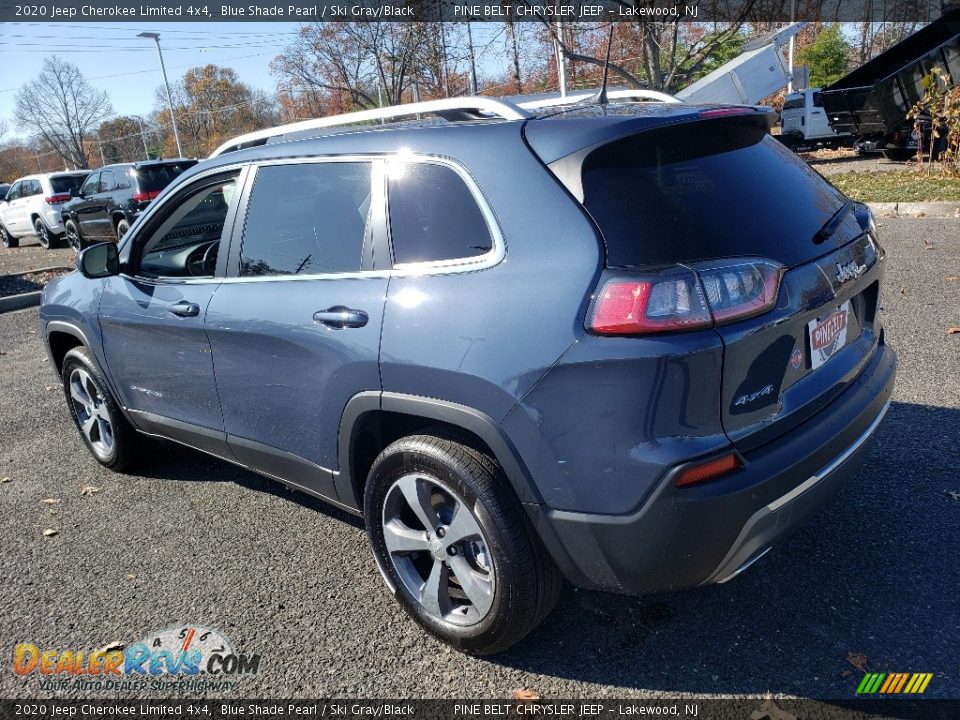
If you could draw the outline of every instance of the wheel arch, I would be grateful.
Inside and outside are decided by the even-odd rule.
[[[92,348],[82,330],[71,324],[59,321],[52,321],[47,324],[46,333],[47,349],[58,375],[62,370],[62,366],[65,355],[73,348],[81,346],[86,348],[92,352]]]
[[[380,451],[396,439],[419,432],[427,428],[443,428],[463,442],[491,455],[500,465],[519,499],[526,503],[542,503],[528,470],[511,442],[494,420],[482,412],[459,404],[437,399],[390,392],[369,391],[355,395],[348,403],[341,418],[338,442],[339,470],[337,480],[339,497],[345,503],[361,510],[367,472]]]

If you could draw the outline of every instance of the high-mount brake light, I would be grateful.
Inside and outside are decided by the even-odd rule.
[[[700,111],[698,115],[700,119],[708,119],[712,118],[742,115],[754,115],[757,111],[751,107],[745,107],[735,106],[733,107],[723,107]]]
[[[614,273],[605,277],[594,300],[588,323],[590,331],[603,335],[633,335],[702,329],[743,319],[767,312],[775,305],[783,270],[781,265],[760,258],[741,258],[684,266],[675,266],[655,272],[637,273]]]

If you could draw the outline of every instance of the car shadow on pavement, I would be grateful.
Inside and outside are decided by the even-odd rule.
[[[820,698],[851,699],[864,672],[855,665],[877,672],[925,671],[935,673],[924,697],[957,697],[958,602],[960,502],[947,493],[960,491],[960,409],[894,403],[879,431],[862,469],[815,518],[746,572],[726,584],[637,599],[565,588],[554,614],[530,637],[493,661],[515,668],[628,690],[640,689],[676,693],[784,693]]]

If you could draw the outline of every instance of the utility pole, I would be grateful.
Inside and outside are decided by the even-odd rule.
[[[139,126],[141,140],[142,142],[146,160],[150,160],[149,152],[144,132],[143,124],[141,119],[138,115],[136,118]]]
[[[475,54],[470,21],[468,22],[467,27],[469,53],[470,63],[470,95],[477,95],[477,80],[475,62]]]
[[[102,141],[98,140],[98,146],[101,159],[101,167],[105,166],[106,164]]]
[[[563,36],[563,28],[562,21],[557,20],[557,40],[555,40],[555,51],[559,86],[561,98],[567,96],[566,87],[565,60],[563,48],[561,43]]]
[[[179,157],[184,157],[184,155],[178,129],[172,96],[166,72],[161,48],[159,40],[161,34],[153,32],[142,32],[136,36],[149,39],[154,39],[156,44],[168,100],[168,104]]]
[[[38,172],[42,173],[43,169],[41,164],[40,157],[39,153],[35,153],[36,160],[38,169]]]

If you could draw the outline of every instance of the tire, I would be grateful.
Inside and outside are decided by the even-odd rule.
[[[65,356],[62,367],[61,377],[68,408],[83,441],[93,456],[101,465],[117,472],[128,472],[140,463],[149,440],[141,435],[128,423],[111,394],[101,373],[88,350],[81,346],[69,351]]]
[[[67,219],[64,224],[67,243],[74,251],[79,252],[84,248],[86,244],[82,236],[80,229],[73,219]]]
[[[885,158],[892,161],[899,162],[905,162],[916,156],[916,150],[907,148],[885,148],[882,152]]]
[[[0,225],[0,243],[4,248],[13,249],[19,247],[19,239],[13,237],[1,223]]]
[[[122,239],[130,227],[130,223],[126,218],[122,218],[115,224],[115,232],[118,243]]]
[[[524,637],[546,618],[556,602],[562,582],[561,575],[538,538],[498,464],[486,454],[446,437],[419,435],[402,438],[386,448],[373,463],[366,486],[364,511],[370,544],[377,563],[405,611],[428,632],[462,652],[487,656],[503,651]],[[438,523],[438,528],[428,528],[427,523]]]
[[[34,229],[41,246],[45,249],[54,249],[57,245],[57,238],[47,227],[39,217],[34,220]]]

